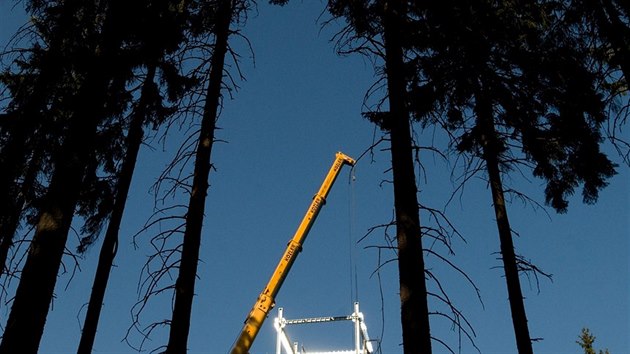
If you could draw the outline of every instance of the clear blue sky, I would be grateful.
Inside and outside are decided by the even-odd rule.
[[[363,95],[375,79],[371,64],[359,56],[338,58],[329,40],[338,29],[334,24],[322,30],[316,20],[324,8],[323,1],[295,1],[285,8],[271,7],[261,0],[258,14],[252,14],[242,33],[253,43],[255,65],[241,40],[232,41],[243,57],[241,63],[246,79],[232,101],[226,98],[218,137],[228,142],[217,144],[212,156],[217,171],[211,174],[192,327],[189,340],[190,353],[227,353],[252,305],[267,280],[339,149],[356,158],[380,135],[360,114]],[[630,279],[629,251],[630,189],[628,167],[621,166],[595,206],[582,206],[579,196],[572,199],[568,215],[555,215],[514,202],[509,210],[513,228],[521,235],[515,239],[517,251],[553,276],[553,283],[541,278],[540,291],[523,276],[522,281],[531,335],[543,339],[533,345],[536,353],[580,353],[575,341],[582,327],[587,326],[597,337],[596,348],[608,348],[612,354],[629,353]],[[350,268],[356,267],[360,302],[372,338],[381,340],[383,353],[401,353],[397,271],[394,262],[380,268],[381,286],[376,275],[378,251],[370,246],[386,245],[383,232],[376,231],[356,246],[349,246],[364,235],[370,227],[390,222],[393,212],[391,185],[381,182],[390,178],[388,172],[389,152],[382,148],[359,162],[355,170],[356,182],[349,184],[349,168],[341,174],[277,300],[288,318],[351,314],[352,308]],[[447,258],[464,269],[479,287],[484,307],[466,281],[436,258],[428,257],[427,264],[477,331],[475,341],[482,353],[515,353],[515,344],[502,270],[495,254],[499,248],[489,191],[478,177],[445,210],[468,243],[453,239],[454,255]],[[130,323],[130,307],[137,299],[136,285],[148,248],[132,249],[130,236],[140,229],[153,209],[149,188],[172,153],[156,145],[156,150],[143,149],[122,229],[122,239],[95,345],[95,353],[133,353],[122,340]],[[60,276],[41,346],[41,353],[67,353],[76,351],[83,313],[79,311],[88,298],[98,251],[95,247],[82,261],[81,270],[70,283],[68,275]],[[427,153],[422,156],[424,168],[419,180],[421,203],[441,210],[453,190],[450,165]],[[316,335],[293,331],[291,336],[309,350],[351,348],[352,328],[348,325],[312,328]],[[25,22],[23,11],[12,10],[13,0],[0,0],[0,45],[4,45],[17,26]],[[252,349],[253,354],[275,352],[274,309]],[[542,200],[542,188],[539,180],[514,175],[509,183],[537,200]],[[457,349],[458,338],[447,321],[432,317],[432,333]],[[169,296],[150,304],[145,322],[170,318]],[[420,144],[444,147],[440,133],[418,132]],[[167,342],[167,331],[156,331],[145,347],[149,350]],[[462,353],[476,353],[467,340],[462,341]],[[0,308],[0,322],[5,323],[9,308]],[[391,260],[394,254],[383,250],[381,261]],[[446,352],[438,343],[434,343],[434,353]],[[444,310],[432,301],[429,308]],[[421,221],[430,222],[426,214]],[[71,249],[77,238],[71,238]]]

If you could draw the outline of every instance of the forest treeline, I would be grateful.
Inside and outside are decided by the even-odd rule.
[[[54,1],[22,0],[30,17],[1,56],[0,89],[0,277],[18,282],[10,302],[10,313],[3,330],[0,353],[37,353],[65,253],[83,253],[103,238],[77,353],[91,353],[111,269],[119,246],[119,232],[139,150],[148,132],[191,124],[190,134],[155,187],[165,196],[182,192],[188,204],[165,207],[147,223],[148,227],[168,219],[175,226],[155,233],[151,242],[153,255],[148,259],[141,300],[133,310],[139,317],[152,296],[172,292],[172,317],[143,330],[148,338],[153,327],[169,326],[168,338],[159,349],[166,353],[186,353],[216,127],[223,101],[240,72],[225,65],[226,58],[237,56],[230,45],[256,4],[253,0],[60,0]],[[441,154],[468,161],[468,176],[481,175],[488,181],[495,219],[515,339],[515,352],[534,353],[518,273],[538,270],[515,252],[503,179],[513,171],[526,172],[543,182],[546,203],[558,212],[567,213],[569,196],[581,192],[584,203],[593,203],[619,167],[614,161],[628,162],[628,143],[619,137],[628,112],[627,97],[630,57],[630,2],[623,0],[450,1],[356,0],[329,0],[325,5],[329,17],[346,25],[333,41],[339,54],[369,56],[379,79],[376,102],[360,113],[380,129],[391,157],[403,351],[407,353],[431,353],[434,345],[449,345],[431,336],[430,298],[449,300],[427,289],[427,279],[433,275],[425,268],[426,244],[441,239],[422,225],[416,171],[420,142],[414,140],[413,129],[440,129],[450,137],[449,149]],[[71,226],[80,223],[81,244],[77,250],[66,249]],[[601,147],[610,142],[618,154],[609,157]],[[452,320],[464,331],[458,311],[453,307]],[[166,274],[176,274],[173,282],[164,285]],[[289,1],[269,1],[279,7]],[[27,250],[15,247],[27,242]]]

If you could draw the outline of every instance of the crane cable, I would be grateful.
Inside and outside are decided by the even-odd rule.
[[[350,189],[349,187],[348,210],[348,215],[349,225],[348,229],[349,251],[350,264],[349,265],[350,289],[350,296],[351,304],[357,303],[359,298],[358,289],[358,279],[356,261],[357,256],[356,245],[354,234],[354,228],[356,225],[356,204],[355,183],[356,179],[355,170],[355,166],[353,166],[350,171],[349,181]]]
[[[348,206],[349,224],[348,231],[350,262],[349,268],[350,278],[350,298],[352,306],[353,304],[359,301],[358,284],[358,266],[357,268],[358,258],[357,253],[358,242],[354,236],[354,230],[357,224],[356,217],[356,193],[355,189],[356,183],[356,166],[365,153],[359,157],[351,168],[348,182],[350,186],[349,191]],[[381,306],[381,328],[380,339],[375,340],[378,344],[375,353],[379,353],[382,354],[381,339],[383,338],[385,329],[385,323],[384,300],[381,280],[380,267],[377,267],[375,273],[377,277],[380,294]],[[380,250],[379,252],[379,260],[380,258]]]

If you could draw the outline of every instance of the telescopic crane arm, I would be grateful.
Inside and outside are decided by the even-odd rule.
[[[297,230],[288,245],[273,274],[251,310],[245,322],[244,326],[231,351],[231,354],[247,354],[261,327],[269,312],[275,304],[275,298],[302,247],[307,235],[321,208],[325,203],[328,194],[343,165],[347,164],[351,166],[355,165],[355,160],[338,151],[334,162],[329,171],[323,183],[314,198]]]

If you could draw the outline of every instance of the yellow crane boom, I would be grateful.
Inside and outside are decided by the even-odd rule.
[[[265,288],[260,294],[245,321],[244,326],[231,351],[231,354],[247,354],[261,327],[269,312],[275,304],[275,298],[298,254],[301,249],[305,239],[322,206],[325,204],[327,196],[343,165],[347,164],[351,166],[355,165],[355,160],[341,152],[337,152],[336,158],[319,190],[315,196],[298,228],[293,237],[288,244],[286,249]]]

